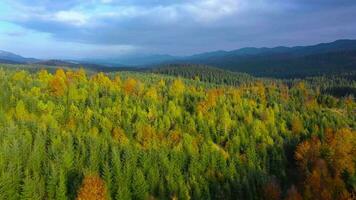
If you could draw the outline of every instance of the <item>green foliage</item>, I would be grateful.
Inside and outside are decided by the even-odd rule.
[[[299,185],[301,173],[294,158],[296,147],[317,136],[324,145],[314,152],[322,152],[320,157],[327,161],[330,169],[347,161],[348,167],[336,178],[345,196],[354,189],[355,163],[345,157],[352,156],[354,144],[351,136],[356,128],[355,101],[351,98],[336,98],[324,94],[310,84],[296,81],[286,85],[281,81],[263,81],[252,79],[246,84],[231,77],[231,82],[203,82],[204,75],[195,80],[152,74],[126,72],[88,75],[84,70],[72,71],[60,70],[53,74],[43,71],[32,73],[25,71],[0,69],[0,199],[75,199],[81,189],[81,198],[90,195],[91,187],[97,187],[95,195],[111,199],[263,199],[266,193],[274,197],[307,196],[307,191],[318,191],[292,185]],[[343,129],[347,134],[347,152],[336,147],[344,141],[328,142],[327,131]],[[335,162],[334,155],[341,155],[346,159]],[[84,175],[95,174],[94,178],[87,177],[87,183],[83,184]],[[302,163],[311,159],[300,156],[297,161]],[[315,155],[303,152],[299,155]],[[303,173],[303,177],[307,178],[311,175]]]

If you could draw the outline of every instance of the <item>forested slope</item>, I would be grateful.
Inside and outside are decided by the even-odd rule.
[[[324,94],[316,91],[302,82],[296,82],[289,87],[279,82],[264,83],[259,81],[237,87],[216,85],[204,82],[150,74],[125,72],[105,74],[101,73],[87,74],[84,70],[70,71],[57,70],[53,75],[44,70],[33,73],[21,70],[0,69],[0,199],[112,199],[341,199],[351,199],[356,187],[355,163],[356,159],[356,104],[352,98],[333,98],[334,102],[330,103]]]
[[[247,74],[228,71],[213,67],[204,65],[180,64],[172,64],[170,65],[164,65],[159,67],[146,69],[142,70],[145,72],[149,72],[158,74],[162,74],[185,78],[189,79],[198,80],[205,82],[213,83],[218,84],[223,84],[227,85],[238,86],[242,84],[248,84],[257,80],[256,78]]]
[[[328,74],[348,72],[356,69],[356,50],[352,51],[336,52],[308,55],[293,55],[287,54],[255,55],[238,56],[234,55],[228,55],[221,57],[216,57],[193,60],[179,61],[183,63],[204,64],[214,66],[223,69],[239,72],[247,73],[256,76],[264,77],[287,78],[303,78],[309,76],[314,76]]]
[[[190,64],[175,64],[173,65],[165,65],[155,68],[142,70],[145,72],[168,75],[176,77],[182,77],[193,80],[199,80],[208,83],[234,86],[247,85],[259,81],[268,84],[277,82],[286,84],[289,87],[294,85],[302,81],[306,83],[311,88],[316,91],[338,97],[343,97],[351,95],[354,97],[356,96],[356,71],[351,71],[343,73],[336,73],[328,75],[306,77],[301,79],[296,78],[286,79],[277,79],[262,77],[256,77],[243,73],[239,73],[212,67],[211,66]]]

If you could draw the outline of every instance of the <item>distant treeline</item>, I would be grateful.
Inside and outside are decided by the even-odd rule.
[[[226,70],[224,70],[205,65],[183,64],[172,64],[170,65],[166,65],[156,68],[146,70],[146,72],[150,72],[160,74],[182,77],[190,79],[197,79],[201,81],[206,82],[217,84],[222,84],[234,86],[244,85],[258,81],[266,83],[277,82],[281,82],[291,87],[292,86],[299,83],[299,82],[303,81],[310,87],[318,90],[322,93],[324,93],[339,97],[351,95],[356,96],[356,71],[353,71],[345,73],[336,73],[332,75],[325,75],[302,78],[279,79],[256,77],[243,73],[233,72]]]
[[[309,76],[302,78],[297,78],[301,75],[289,76],[292,78],[283,78],[283,79],[267,77],[256,77],[245,73],[235,72],[201,64],[168,64],[155,67],[140,68],[128,67],[123,67],[119,68],[111,67],[100,67],[84,66],[88,73],[90,74],[98,72],[106,72],[106,73],[122,71],[127,71],[147,73],[163,74],[169,76],[180,77],[192,80],[199,80],[199,81],[213,84],[234,86],[247,85],[259,81],[266,83],[275,83],[277,82],[286,84],[290,87],[303,81],[311,88],[319,90],[319,92],[338,97],[349,96],[349,95],[356,96],[356,70],[350,70],[347,72],[334,73],[315,76]],[[24,65],[2,64],[1,63],[0,68],[9,68],[24,69],[31,72],[35,72],[41,69],[45,69],[51,72],[55,72],[58,66],[34,65]],[[82,68],[79,66],[73,67],[67,66],[63,69],[77,69]]]
[[[308,77],[304,79],[285,80],[285,82],[298,82],[302,80],[304,80],[309,85],[315,89],[319,89],[320,93],[328,94],[339,97],[353,95],[351,96],[356,97],[356,70],[351,72],[344,73],[329,75],[318,76],[312,77]]]
[[[204,82],[208,82],[218,84],[223,84],[235,86],[251,83],[257,79],[252,76],[244,73],[233,72],[216,68],[210,66],[197,64],[198,65],[184,64],[169,64],[171,65],[166,65],[156,68],[148,69],[144,71],[149,72],[160,74],[183,77],[185,78],[199,80]]]

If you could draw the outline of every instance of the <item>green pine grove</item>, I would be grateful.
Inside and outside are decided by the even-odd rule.
[[[59,69],[52,73],[45,70],[35,71],[0,69],[0,199],[113,199],[312,199],[351,199],[355,197],[356,183],[356,103],[352,96],[336,97],[323,92],[308,80],[281,81],[253,79],[244,74],[244,81],[229,83],[202,81],[198,78],[188,79],[155,74],[135,72],[97,73],[87,72],[82,69],[74,70]]]

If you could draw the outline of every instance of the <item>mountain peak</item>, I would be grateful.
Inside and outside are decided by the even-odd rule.
[[[26,58],[11,52],[6,51],[2,50],[0,50],[0,59],[2,60],[20,63],[27,63],[37,61],[37,59],[30,58]]]

